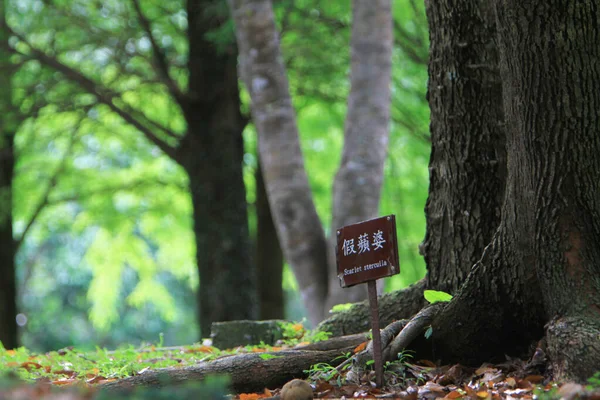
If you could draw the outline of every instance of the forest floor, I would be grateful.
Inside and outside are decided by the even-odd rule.
[[[144,388],[121,395],[101,389],[103,383],[114,382],[127,376],[138,375],[163,367],[183,367],[213,360],[217,358],[239,354],[275,352],[300,344],[301,337],[294,343],[289,341],[281,346],[247,346],[223,351],[206,344],[177,347],[146,346],[139,348],[129,347],[113,351],[100,349],[84,352],[71,348],[40,354],[31,353],[27,349],[5,350],[0,346],[0,400],[19,399],[93,400],[124,399],[232,399],[249,400],[279,397],[282,388],[267,388],[257,393],[230,394],[227,377],[218,377],[175,387],[155,388]],[[375,387],[375,373],[370,370],[358,373],[350,368],[350,361],[336,367],[326,364],[313,365],[303,377],[311,384],[314,398],[364,398],[453,399],[491,400],[502,399],[572,399],[577,398],[600,399],[600,372],[585,385],[567,383],[560,385],[553,382],[543,363],[534,363],[530,360],[509,359],[499,364],[485,364],[477,368],[454,365],[438,365],[426,360],[414,360],[409,353],[403,353],[397,361],[385,365],[385,385],[381,388]],[[362,343],[354,352],[360,352],[366,343]],[[283,400],[297,400],[294,396]],[[345,354],[348,360],[353,354]]]

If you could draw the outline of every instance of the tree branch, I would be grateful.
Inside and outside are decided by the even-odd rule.
[[[15,240],[15,254],[18,252],[24,239],[36,221],[43,210],[48,204],[49,194],[56,185],[59,176],[63,171],[72,148],[75,141],[75,137],[81,125],[81,121],[83,120],[85,113],[80,116],[78,121],[72,129],[69,139],[69,143],[65,151],[59,164],[50,178],[47,186],[41,198],[30,219],[19,238]]]
[[[27,45],[31,53],[30,55],[42,63],[60,72],[71,81],[78,84],[87,92],[95,96],[99,102],[105,104],[114,112],[145,135],[147,139],[163,151],[163,152],[174,160],[176,156],[176,152],[174,147],[172,147],[165,142],[140,121],[131,114],[116,105],[113,100],[120,98],[119,94],[115,93],[95,82],[78,71],[61,62],[57,59],[36,48],[22,35],[7,27],[11,34]],[[168,135],[177,138],[177,134],[164,127],[159,128]],[[158,127],[159,126],[156,122],[146,119],[148,123]],[[16,49],[12,49],[20,54],[24,54]]]
[[[401,48],[408,57],[415,63],[423,65],[427,65],[428,61],[428,57],[420,54],[420,50],[426,52],[427,50],[422,40],[418,36],[410,34],[398,21],[394,21],[394,29],[396,33],[394,43]]]
[[[48,205],[56,205],[67,202],[73,201],[77,201],[94,196],[112,193],[120,191],[133,190],[145,185],[150,185],[173,186],[185,191],[190,189],[185,185],[180,185],[173,182],[169,182],[158,179],[151,180],[141,180],[123,183],[125,184],[108,186],[82,192],[71,195],[67,195],[59,197],[49,198],[47,202]]]
[[[142,11],[138,0],[131,0],[141,25],[150,40],[153,51],[153,55],[158,65],[156,71],[161,80],[167,87],[175,99],[182,108],[185,106],[186,100],[185,96],[177,85],[175,81],[170,78],[169,71],[169,65],[165,54],[156,41],[151,30],[150,22],[144,15]]]

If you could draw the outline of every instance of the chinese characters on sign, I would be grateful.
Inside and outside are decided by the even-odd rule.
[[[346,287],[392,275],[399,273],[399,267],[396,237],[395,216],[391,215],[346,226],[337,230],[337,257],[338,275],[342,287]]]
[[[361,254],[367,251],[371,250],[370,246],[373,246],[373,250],[378,250],[383,248],[383,243],[387,242],[383,238],[383,233],[380,229],[376,232],[372,234],[372,242],[369,242],[368,234],[366,233],[359,235],[357,244],[358,248],[358,254]],[[354,247],[354,239],[345,239],[343,244],[343,248],[344,256],[347,256],[351,254],[356,254],[357,252]]]

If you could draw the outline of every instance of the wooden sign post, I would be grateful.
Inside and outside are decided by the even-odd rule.
[[[376,280],[385,277],[400,273],[396,234],[395,215],[390,215],[346,226],[337,230],[337,243],[336,252],[338,276],[342,287],[348,287],[367,282],[373,340],[373,352],[376,376],[376,383],[378,387],[383,387],[383,365],[381,351],[381,341],[379,323],[379,313],[377,299]]]

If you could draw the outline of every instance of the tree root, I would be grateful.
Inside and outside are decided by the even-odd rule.
[[[431,323],[434,317],[440,313],[445,306],[445,303],[438,303],[422,309],[413,317],[409,320],[403,320],[394,322],[388,325],[381,331],[382,353],[382,359],[385,361],[394,361],[398,359],[398,354],[408,347],[419,335],[423,334],[426,329]],[[373,344],[371,340],[365,350],[357,354],[353,358],[353,364],[352,368],[357,374],[366,367],[368,361],[373,360]]]
[[[423,290],[426,289],[426,279],[422,280],[405,289],[384,294],[378,298],[380,321],[380,325],[388,325],[395,321],[411,317],[419,312],[426,304],[423,294]],[[318,330],[332,333],[334,337],[364,332],[370,330],[370,315],[369,306],[367,300],[359,303],[355,303],[349,310],[335,313],[329,318],[320,323],[317,327]]]

